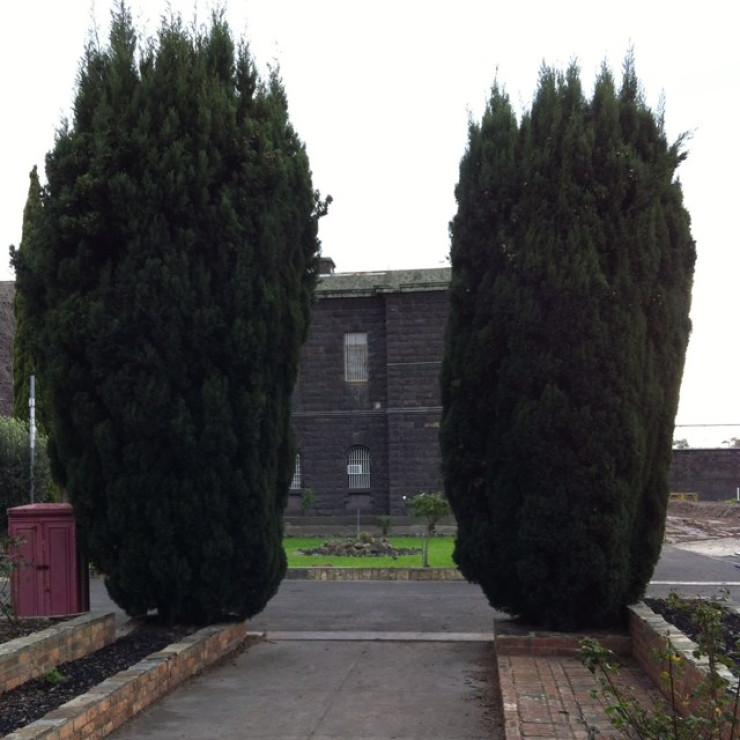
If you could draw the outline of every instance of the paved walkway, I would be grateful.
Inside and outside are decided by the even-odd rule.
[[[623,737],[614,730],[605,713],[602,699],[591,697],[591,691],[598,686],[598,681],[576,657],[498,656],[498,666],[505,724],[505,740],[535,739],[546,740],[574,739],[585,740],[594,737],[593,731],[598,730],[598,739]],[[659,695],[646,675],[638,668],[629,663],[621,670],[619,679],[643,706],[650,707],[653,700],[659,700]]]
[[[313,639],[268,639],[253,645],[229,664],[192,679],[110,736],[116,740],[132,740],[145,737],[151,740],[201,740],[205,738],[260,740],[327,740],[354,738],[365,740],[457,739],[490,740],[495,737],[492,730],[490,673],[492,657],[491,644],[477,639],[455,642],[445,641],[387,641],[377,634],[372,641],[345,636],[313,634]]]

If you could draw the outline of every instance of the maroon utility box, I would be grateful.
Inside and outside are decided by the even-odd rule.
[[[17,616],[57,616],[80,613],[89,610],[89,578],[86,566],[79,554],[76,539],[76,526],[72,506],[65,503],[56,504],[42,503],[8,508],[9,534],[11,538],[21,537],[24,541],[17,550],[25,564],[13,572],[11,592],[14,606]]]

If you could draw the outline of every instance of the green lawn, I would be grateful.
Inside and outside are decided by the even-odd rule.
[[[388,557],[363,557],[306,556],[297,554],[298,550],[311,549],[321,545],[330,538],[286,537],[283,544],[288,560],[289,567],[333,566],[338,567],[376,567],[381,568],[422,567],[422,554],[414,555],[400,556],[395,559]],[[429,567],[439,567],[452,568],[456,567],[452,559],[452,553],[454,545],[454,537],[440,536],[431,538],[429,548]],[[421,537],[390,537],[393,546],[397,548],[422,548],[422,541]]]

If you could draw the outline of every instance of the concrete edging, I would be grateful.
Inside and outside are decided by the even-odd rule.
[[[43,675],[60,664],[76,660],[109,644],[115,639],[115,619],[113,613],[87,613],[0,645],[0,695],[28,681]]]
[[[374,580],[393,581],[452,581],[465,580],[461,573],[455,568],[387,568],[365,567],[345,567],[320,566],[312,567],[287,568],[286,579],[299,579],[330,581],[370,581]]]
[[[240,649],[247,639],[246,622],[207,626],[174,644],[148,656],[131,667],[112,676],[82,695],[75,698],[36,721],[5,736],[5,740],[80,740],[92,737],[103,738],[159,698],[192,676]]]

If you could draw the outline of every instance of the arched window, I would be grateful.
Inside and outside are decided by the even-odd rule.
[[[369,449],[363,446],[355,446],[349,449],[347,457],[347,465],[348,489],[369,489],[371,472],[370,461],[370,453]]]
[[[301,454],[297,453],[295,457],[295,465],[293,477],[290,486],[290,490],[302,490],[302,467]]]

